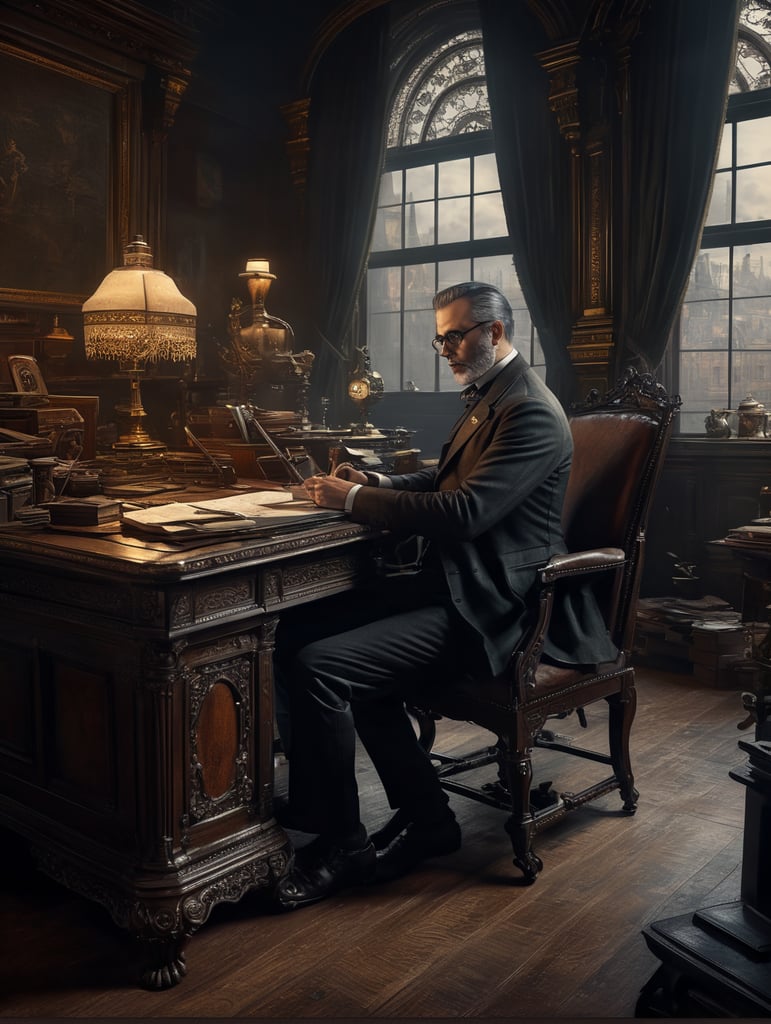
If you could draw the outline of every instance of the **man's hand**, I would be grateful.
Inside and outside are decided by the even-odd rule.
[[[355,481],[350,481],[332,476],[317,475],[306,479],[304,485],[306,493],[315,505],[338,510],[344,510],[347,494],[354,485]]]
[[[357,469],[349,462],[343,462],[336,467],[333,475],[338,478],[354,483],[363,484],[367,484],[367,478],[365,474]]]

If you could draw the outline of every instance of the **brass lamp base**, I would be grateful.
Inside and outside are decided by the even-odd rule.
[[[167,451],[167,446],[162,442],[154,440],[145,433],[142,438],[125,434],[121,435],[112,445],[112,450],[121,453],[158,453]]]
[[[116,406],[115,410],[119,418],[126,427],[112,446],[114,451],[124,453],[155,453],[167,451],[167,445],[160,441],[153,439],[144,428],[143,422],[147,415],[142,404],[140,388],[140,376],[143,370],[135,364],[126,371],[130,381],[130,403],[126,406]]]

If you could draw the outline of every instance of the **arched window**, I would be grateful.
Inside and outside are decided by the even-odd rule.
[[[431,300],[437,290],[465,280],[485,280],[498,286],[508,296],[515,313],[514,346],[543,372],[543,357],[523,298],[512,259],[493,146],[481,31],[455,32],[413,60],[403,72],[391,106],[386,157],[366,281],[367,343],[373,365],[383,376],[388,391],[441,391],[457,389],[445,360],[437,356],[430,343],[436,329]]]
[[[736,65],[730,88],[726,120],[717,161],[712,194],[700,250],[694,263],[680,319],[676,390],[684,397],[679,426],[682,433],[703,434],[705,417],[711,409],[735,409],[748,393],[768,407],[771,403],[771,377],[764,371],[771,357],[771,2],[767,0],[745,0],[740,18]]]

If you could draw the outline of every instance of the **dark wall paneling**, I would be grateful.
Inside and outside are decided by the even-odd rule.
[[[673,559],[666,553],[673,552],[681,559],[694,563],[696,572],[702,580],[704,592],[722,597],[738,608],[741,601],[742,571],[739,562],[728,553],[712,543],[726,536],[731,528],[748,523],[758,516],[760,489],[771,481],[771,443],[767,441],[721,440],[681,437],[672,440],[660,481],[649,528],[643,596],[661,596],[672,593]]]

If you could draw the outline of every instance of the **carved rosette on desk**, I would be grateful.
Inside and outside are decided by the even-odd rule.
[[[265,302],[270,285],[277,277],[270,272],[269,260],[252,259],[247,261],[246,270],[238,276],[246,279],[250,300],[246,308],[238,297],[232,300],[228,323],[229,347],[221,350],[220,354],[240,403],[250,403],[269,409],[290,407],[296,410],[304,427],[309,425],[308,402],[310,374],[314,356],[310,351],[293,352],[294,333],[289,323],[267,312]]]

